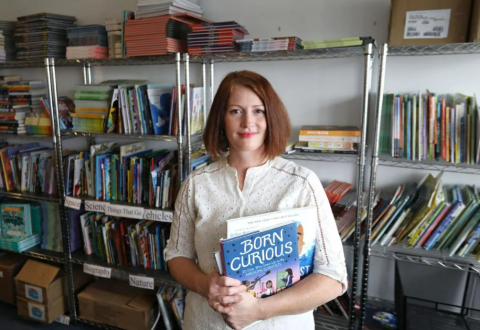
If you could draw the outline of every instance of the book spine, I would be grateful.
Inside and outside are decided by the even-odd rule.
[[[361,131],[357,131],[339,130],[309,130],[301,129],[299,134],[301,135],[314,136],[361,136]]]

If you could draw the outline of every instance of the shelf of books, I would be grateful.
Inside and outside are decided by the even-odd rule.
[[[25,251],[19,252],[14,251],[10,249],[7,250],[10,252],[19,253],[36,259],[50,261],[58,263],[64,263],[64,259],[63,254],[62,252],[53,251],[45,249],[43,249],[39,246],[37,246],[29,249]]]
[[[480,165],[462,164],[455,164],[447,162],[442,160],[436,161],[427,161],[429,160],[417,161],[408,160],[401,158],[395,158],[387,156],[379,156],[379,160],[378,165],[394,167],[415,169],[435,171],[439,171],[459,173],[474,174],[480,174]]]
[[[316,59],[329,58],[341,58],[359,56],[365,56],[365,46],[356,46],[354,47],[322,48],[316,49],[301,49],[289,51],[278,51],[256,52],[244,53],[240,52],[224,53],[215,53],[200,55],[190,55],[190,61],[200,63],[207,61],[213,60],[216,62],[246,62],[265,61],[288,60]]]
[[[141,266],[134,267],[113,265],[106,262],[94,255],[87,255],[82,251],[79,251],[72,253],[72,262],[84,266],[84,272],[102,277],[119,279],[129,281],[130,275],[143,277],[154,278],[154,282],[157,287],[164,284],[172,286],[179,286],[179,283],[175,281],[168,271],[156,269],[146,269]]]
[[[480,43],[455,43],[453,44],[423,45],[411,46],[390,46],[388,49],[388,56],[416,56],[443,55],[466,54],[480,54]]]
[[[445,251],[441,251],[435,250],[427,251],[423,249],[416,249],[410,248],[405,244],[398,244],[400,245],[389,246],[373,245],[371,248],[371,255],[373,256],[392,259],[433,266],[435,266],[464,271],[468,271],[480,274],[480,262],[476,259],[474,255],[468,255],[463,258],[453,257],[449,256]]]
[[[335,162],[354,163],[358,163],[358,155],[346,155],[330,153],[326,152],[327,153],[317,153],[311,152],[313,153],[298,151],[293,151],[295,152],[283,154],[282,157],[286,159],[299,160],[321,161],[326,162]]]

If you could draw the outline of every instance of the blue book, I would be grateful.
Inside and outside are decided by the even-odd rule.
[[[153,127],[155,135],[168,135],[169,131],[170,123],[170,110],[172,98],[172,85],[147,85],[147,91],[149,106],[151,114],[152,122]]]
[[[424,245],[426,250],[431,250],[435,245],[447,229],[461,213],[465,207],[460,189],[457,184],[452,190],[453,199],[452,200],[452,205],[450,209],[439,224],[434,231],[429,237]]]
[[[0,214],[2,233],[3,236],[9,238],[27,238],[32,236],[32,229],[30,208],[30,204],[9,204],[3,203],[0,207]]]
[[[294,222],[289,222],[275,227],[257,231],[251,233],[220,241],[224,275],[241,281],[247,288],[247,292],[258,298],[267,297],[287,288],[291,286],[300,280],[300,269],[298,249],[297,230],[297,224]]]
[[[96,174],[94,179],[95,181],[95,196],[96,200],[103,200],[103,194],[102,165],[104,159],[109,158],[113,154],[111,153],[104,153],[106,154],[101,154],[96,156],[95,159],[95,174]]]
[[[104,179],[105,193],[104,200],[106,201],[110,201],[112,196],[111,181],[111,161],[110,157],[107,157],[103,159],[104,173]]]

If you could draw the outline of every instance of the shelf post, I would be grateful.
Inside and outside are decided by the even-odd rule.
[[[87,66],[86,62],[83,62],[83,84],[87,85],[88,84],[87,73]]]
[[[388,44],[383,44],[380,51],[379,75],[377,96],[375,112],[374,137],[370,171],[370,182],[368,192],[368,203],[366,225],[366,230],[364,246],[363,263],[363,272],[361,289],[360,310],[360,328],[363,329],[365,321],[365,312],[368,289],[369,265],[371,250],[370,244],[372,228],[371,228],[373,213],[375,193],[376,179],[378,160],[379,139],[382,108],[383,104],[384,82],[385,78],[386,62],[388,51]]]
[[[186,125],[186,130],[185,134],[186,138],[186,150],[187,152],[185,156],[187,161],[187,176],[191,171],[191,150],[192,152],[191,143],[191,111],[190,107],[191,103],[190,85],[189,54],[185,52],[184,56],[185,74],[185,99],[186,105],[185,109],[186,111],[185,115]]]
[[[203,129],[204,129],[206,125],[207,111],[207,103],[206,92],[207,88],[206,67],[206,62],[207,61],[203,60],[202,65],[202,76],[203,96],[203,100],[204,114],[204,118]]]
[[[214,61],[212,58],[210,61],[210,105],[209,109],[212,106],[214,97]]]
[[[58,203],[61,225],[65,273],[65,279],[67,286],[68,303],[70,318],[75,323],[77,318],[74,285],[72,262],[71,257],[70,240],[69,215],[65,205],[65,187],[63,163],[62,157],[63,153],[59,119],[58,100],[55,67],[55,62],[53,58],[48,58],[44,60],[47,73],[48,93],[49,103],[51,111],[52,131],[52,141],[54,152],[55,174],[57,183],[58,197]]]
[[[177,109],[177,133],[178,155],[178,170],[179,188],[183,180],[183,149],[182,130],[183,122],[182,118],[181,95],[182,97],[181,90],[181,58],[180,53],[176,53],[175,59],[176,61],[176,77],[177,103],[176,101]]]
[[[354,248],[353,261],[352,288],[351,294],[349,316],[349,329],[354,330],[355,328],[355,305],[357,294],[357,286],[359,274],[359,268],[360,236],[364,188],[365,166],[365,159],[367,135],[367,131],[369,104],[369,95],[371,87],[373,56],[373,46],[371,42],[365,46],[364,61],[364,80],[361,131],[361,142],[359,146],[357,178],[357,198],[356,219],[354,235],[353,250]]]
[[[86,65],[87,75],[87,83],[88,85],[92,84],[92,80],[91,63],[89,62],[88,61]]]

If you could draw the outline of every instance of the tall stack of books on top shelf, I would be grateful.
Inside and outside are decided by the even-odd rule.
[[[19,17],[15,29],[15,34],[16,60],[36,60],[46,58],[65,58],[66,50],[68,43],[66,32],[67,28],[75,26],[74,22],[76,21],[76,17],[47,13],[37,14]]]
[[[17,252],[21,252],[38,245],[41,243],[42,223],[42,211],[40,205],[36,204],[20,203],[12,203],[2,202],[0,206],[0,248]]]
[[[16,22],[4,21],[0,21],[0,63],[3,57],[3,62],[8,61],[15,61],[15,45],[14,36],[15,26]],[[2,57],[2,47],[4,51]],[[2,46],[3,43],[3,48]]]
[[[343,154],[358,154],[358,145],[361,141],[361,131],[358,127],[352,126],[302,126],[299,135],[299,142],[295,144],[295,149],[303,152],[318,153]]]
[[[434,177],[430,174],[418,184],[413,182],[400,185],[394,193],[379,198],[374,209],[372,228],[372,243],[384,246],[392,246],[396,244],[416,249],[421,248],[428,250],[436,249],[451,257],[463,258],[470,254],[475,254],[480,261],[480,196],[476,186],[465,186],[461,187],[457,185],[442,187],[441,179],[443,172]]]
[[[72,27],[67,29],[68,46],[66,50],[66,58],[69,59],[104,58],[108,58],[108,42],[107,33],[105,27],[101,25],[86,25],[84,26]]]
[[[418,161],[426,160],[433,161],[444,161],[456,164],[462,163],[471,164],[480,164],[480,119],[479,110],[476,98],[460,94],[438,95],[428,92],[423,94],[385,94],[383,105],[379,146],[379,153],[397,158]]]
[[[207,23],[191,24],[189,27],[191,28],[192,32],[188,34],[188,54],[197,55],[213,53],[226,53],[239,51],[236,41],[245,38],[243,37],[249,33],[246,29],[235,21],[226,21],[228,22]]]
[[[125,22],[124,35],[124,39],[126,46],[126,57],[162,55],[179,52],[182,53],[187,53],[187,35],[189,31],[189,25],[208,21],[202,18],[203,13],[199,5],[187,0],[164,1],[162,0],[139,0],[135,19],[129,19]]]
[[[122,24],[120,19],[114,18],[106,18],[105,21],[105,28],[107,32],[108,40],[108,58],[121,58],[122,56],[121,50],[122,40]]]
[[[295,37],[274,37],[276,38],[258,39],[252,39],[236,40],[240,47],[238,51],[246,53],[255,52],[278,51],[293,51],[303,49],[302,42],[301,38]]]
[[[331,48],[346,47],[359,46],[363,46],[373,42],[373,39],[370,37],[354,37],[352,38],[334,39],[322,40],[306,41],[302,41],[301,43],[304,49],[312,49]]]

